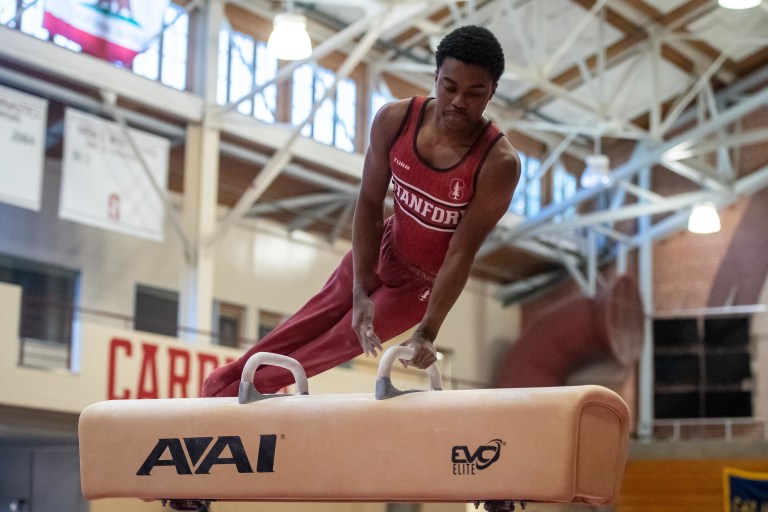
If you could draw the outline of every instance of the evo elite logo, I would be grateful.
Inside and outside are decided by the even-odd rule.
[[[160,438],[137,472],[137,476],[149,476],[152,470],[159,467],[173,467],[178,475],[194,475],[208,474],[215,465],[232,465],[238,473],[254,473],[253,467],[240,437],[236,436],[220,436],[214,441],[214,437]],[[259,435],[259,445],[256,461],[256,473],[273,473],[277,435]]]
[[[499,459],[501,450],[501,446],[506,444],[499,439],[490,440],[486,445],[482,445],[473,450],[466,446],[453,446],[451,458],[453,465],[453,475],[474,475],[478,471],[483,470],[489,467]]]

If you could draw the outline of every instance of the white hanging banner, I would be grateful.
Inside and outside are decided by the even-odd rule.
[[[121,62],[127,67],[131,67],[134,57],[145,49],[153,39],[163,29],[163,17],[170,0],[46,0],[43,27],[53,34],[59,34],[79,44],[84,52],[111,61]]]
[[[0,201],[24,208],[36,211],[40,210],[45,146],[45,134],[48,102],[43,99],[0,86],[0,183]]]
[[[59,216],[63,218],[89,225],[153,240],[162,240],[165,214],[163,199],[159,196],[133,147],[118,124],[68,108],[65,113],[64,152],[62,159],[62,177]],[[136,143],[151,175],[161,190],[166,191],[170,143],[167,139],[129,128],[132,138]]]

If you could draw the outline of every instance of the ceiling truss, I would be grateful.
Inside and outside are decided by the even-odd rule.
[[[669,236],[684,227],[690,208],[704,200],[724,206],[763,188],[768,180],[764,166],[745,174],[739,155],[744,147],[767,144],[768,127],[742,128],[741,120],[768,102],[768,91],[758,88],[768,82],[768,9],[766,4],[740,21],[738,34],[718,31],[719,23],[731,22],[713,0],[686,0],[668,8],[661,2],[646,0],[504,0],[395,2],[382,0],[321,0],[297,5],[311,18],[310,31],[317,43],[310,60],[283,65],[274,80],[260,85],[228,105],[208,105],[195,95],[161,92],[127,77],[109,78],[106,64],[76,61],[63,54],[51,59],[51,52],[34,42],[11,39],[0,50],[0,59],[39,69],[115,100],[106,101],[9,68],[0,67],[0,81],[92,112],[113,117],[124,126],[150,130],[184,145],[186,123],[208,123],[237,137],[257,135],[268,152],[224,139],[219,148],[223,156],[261,169],[242,194],[220,220],[204,244],[209,247],[221,239],[230,226],[245,219],[287,212],[286,230],[311,229],[320,221],[326,226],[325,237],[331,242],[347,235],[359,182],[316,170],[325,166],[358,179],[363,158],[353,155],[341,164],[327,158],[312,161],[312,152],[302,148],[301,130],[319,108],[318,101],[302,125],[274,128],[266,138],[258,120],[244,119],[235,112],[238,105],[288,77],[299,66],[339,51],[347,56],[326,94],[331,94],[336,84],[361,63],[367,64],[374,84],[392,75],[429,92],[435,83],[430,44],[460,23],[484,23],[498,34],[507,54],[506,70],[488,112],[503,129],[533,138],[545,148],[535,179],[547,178],[565,158],[583,160],[589,155],[623,144],[635,147],[628,162],[612,165],[610,185],[582,190],[568,200],[547,206],[534,217],[500,225],[482,248],[477,263],[499,276],[514,276],[499,296],[506,301],[550,283],[565,271],[589,294],[600,282],[597,266],[643,243]],[[520,276],[513,269],[485,260],[504,248],[514,248],[555,265]],[[637,178],[651,169],[685,178],[692,190],[669,197],[653,189],[651,180]],[[264,197],[267,190],[284,177],[315,190],[279,198]],[[232,0],[233,4],[267,18],[282,10],[282,3],[263,0]],[[124,99],[184,121],[180,124],[124,106]],[[627,232],[622,226],[643,218],[648,228]],[[191,2],[186,12],[209,8],[211,3]],[[49,141],[54,145],[61,128],[51,125]]]

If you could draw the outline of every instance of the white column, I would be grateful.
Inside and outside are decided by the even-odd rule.
[[[212,316],[214,277],[214,256],[215,246],[207,246],[203,242],[214,230],[217,218],[216,212],[217,204],[219,142],[219,131],[204,125],[191,125],[187,127],[185,155],[183,212],[184,224],[194,241],[197,257],[192,261],[187,261],[184,271],[180,297],[180,326],[208,332],[215,330]],[[180,337],[191,340],[199,339],[196,334],[180,331]],[[207,335],[199,338],[207,340]]]
[[[644,319],[644,333],[643,346],[639,363],[638,386],[638,410],[637,433],[638,438],[642,440],[651,440],[653,435],[654,409],[654,361],[653,332],[653,241],[649,234],[651,222],[650,215],[639,217],[639,228],[640,234],[643,238],[639,248],[639,286],[643,305]],[[639,174],[639,185],[648,191],[650,184],[650,168],[645,168]],[[648,200],[640,197],[640,202]]]
[[[211,108],[215,106],[218,51],[218,36],[224,15],[221,0],[206,1],[204,10],[196,12],[190,23],[190,33],[193,39],[190,55],[191,70],[190,88],[205,99],[206,111],[201,124],[191,124],[187,125],[184,166],[184,191],[182,207],[184,224],[194,243],[196,257],[187,262],[182,276],[179,313],[179,326],[207,333],[218,329],[213,320],[213,300],[215,259],[214,254],[215,247],[206,247],[205,241],[214,232],[217,220],[217,195],[219,175],[218,168],[220,145],[220,133],[218,127],[209,122]],[[190,341],[210,339],[206,334],[200,335],[194,332],[180,331],[179,336]]]

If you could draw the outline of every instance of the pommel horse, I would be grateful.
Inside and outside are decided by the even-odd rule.
[[[196,398],[103,401],[86,407],[78,420],[82,493],[87,499],[132,498],[161,501],[172,509],[207,512],[212,501],[417,502],[464,502],[495,512],[508,512],[529,502],[610,504],[617,497],[623,476],[628,441],[629,409],[616,393],[596,385],[581,386],[461,390],[442,390],[441,376],[435,365],[427,369],[430,391],[399,391],[389,378],[394,360],[411,358],[413,349],[396,345],[382,354],[374,394],[309,395],[307,378],[298,360],[272,353],[255,353],[244,367],[238,398]],[[264,363],[290,369],[296,383],[296,394],[260,394],[252,384],[255,370]]]

